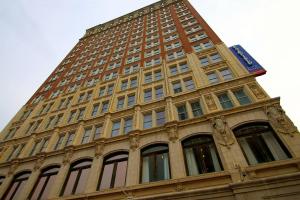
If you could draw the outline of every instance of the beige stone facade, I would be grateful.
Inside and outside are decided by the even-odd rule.
[[[160,64],[150,67],[140,66],[139,70],[128,74],[120,71],[116,77],[106,81],[103,75],[94,86],[87,87],[85,82],[74,92],[64,92],[53,98],[45,98],[38,102],[26,104],[3,130],[0,136],[0,197],[5,199],[15,177],[22,172],[31,172],[17,199],[29,199],[42,171],[50,166],[59,166],[59,170],[48,195],[47,199],[190,199],[236,199],[240,200],[265,199],[300,199],[300,135],[297,129],[281,108],[279,98],[271,98],[256,81],[256,75],[248,73],[223,42],[212,42],[213,46],[200,52],[193,51],[187,52],[181,57],[171,61],[162,56]],[[249,163],[234,131],[237,128],[250,123],[262,123],[269,124],[278,139],[290,154],[289,158],[260,163],[254,165]],[[222,167],[221,171],[189,176],[183,143],[186,139],[203,135],[212,136]],[[141,182],[142,149],[153,144],[166,144],[168,148],[170,175],[169,179],[146,183]],[[128,153],[128,162],[126,176],[125,186],[98,190],[105,158],[109,155],[120,151]],[[82,159],[90,159],[92,163],[89,170],[87,181],[82,192],[71,195],[61,195],[71,166]],[[218,62],[209,61],[208,66],[201,65],[199,58],[217,53],[222,57]],[[229,109],[223,109],[218,95],[227,93],[233,107]],[[235,93],[241,88],[252,103],[241,105]],[[173,75],[169,67],[181,66],[182,62],[188,66],[188,70]],[[203,112],[201,116],[195,117],[192,102],[199,102]],[[121,89],[122,82],[128,81],[128,85],[133,78],[137,80],[137,87]],[[99,110],[103,109],[105,102],[109,102],[106,112],[91,115],[96,105],[99,105]],[[225,68],[231,71],[232,79],[225,80],[220,71]],[[151,72],[153,78],[159,70],[161,78],[147,82],[145,76]],[[186,109],[186,119],[180,119],[178,107],[183,105]],[[211,73],[216,73],[219,82],[212,84],[207,76]],[[164,124],[158,124],[157,113],[164,110]],[[145,128],[145,115],[151,115],[151,128]],[[90,29],[82,41],[97,36],[98,32],[92,33]],[[182,92],[174,93],[173,83],[180,83]],[[163,88],[163,97],[156,98],[156,90],[159,86]],[[151,101],[145,101],[145,91],[152,90]],[[86,142],[82,143],[86,129],[92,130]],[[119,122],[118,134],[112,137],[115,122]],[[135,95],[135,104],[128,107],[130,95]],[[126,119],[132,119],[131,128],[127,133]],[[193,80],[193,89],[186,86],[185,80]],[[124,98],[124,108],[118,108],[119,99]],[[170,6],[176,6],[179,1],[165,1]],[[64,103],[72,96],[69,105],[62,107],[60,102]],[[102,88],[107,88],[104,96],[98,96]],[[106,94],[110,85],[114,85],[112,93]],[[100,137],[96,139],[97,129],[101,127]],[[77,112],[70,122],[70,116],[73,111]],[[30,115],[24,118],[25,111],[30,111]],[[67,145],[72,134],[74,134],[71,144]],[[149,14],[145,13],[136,17],[142,17]],[[84,108],[82,117],[79,111]],[[83,93],[83,100],[78,102]],[[54,121],[61,115],[57,123]],[[67,58],[59,67],[63,66]],[[157,9],[162,9],[156,4]],[[87,97],[90,92],[91,98]],[[60,144],[61,148],[56,147]]]

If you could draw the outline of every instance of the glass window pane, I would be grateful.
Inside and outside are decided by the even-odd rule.
[[[90,169],[91,168],[85,168],[87,169],[82,169],[81,172],[80,177],[78,181],[78,184],[76,188],[75,194],[82,193],[84,192],[85,188],[87,182]]]
[[[102,177],[100,186],[100,190],[105,189],[106,189],[110,188],[111,184],[113,169],[114,164],[112,163],[113,164],[108,164],[104,166],[104,169],[102,173]]]
[[[67,195],[71,195],[74,187],[75,181],[77,177],[78,173],[78,171],[72,171],[69,176],[67,183],[65,187],[63,195],[65,196]]]
[[[23,180],[25,181],[21,181],[20,184],[15,192],[14,197],[11,199],[15,200],[19,200],[22,194],[21,195],[22,190],[26,184],[27,180]]]
[[[41,177],[38,181],[38,182],[34,190],[34,192],[30,199],[34,200],[37,199],[38,199],[38,198],[41,193],[43,187],[45,183],[47,178],[48,178],[46,175],[45,177]]]
[[[47,199],[50,191],[52,187],[54,184],[56,177],[56,175],[51,175],[53,176],[50,176],[46,186],[43,193],[41,197],[41,199]]]
[[[120,187],[125,185],[126,179],[127,165],[127,161],[122,161],[117,164],[117,168],[116,172],[115,179],[114,187]]]

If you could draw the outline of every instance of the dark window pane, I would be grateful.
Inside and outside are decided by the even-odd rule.
[[[35,189],[33,194],[30,199],[35,200],[36,198],[37,200],[42,191],[44,185],[46,181],[47,177],[41,177],[39,180],[37,185]]]
[[[76,178],[77,177],[78,171],[72,171],[70,174],[69,179],[68,177],[68,181],[67,183],[63,194],[64,196],[72,194],[72,190],[73,190]]]
[[[19,200],[20,199],[22,190],[26,184],[27,180],[23,181],[22,181],[19,186],[15,192],[13,199],[14,200]]]
[[[48,197],[49,193],[51,189],[54,184],[56,176],[57,175],[54,175],[50,176],[46,186],[41,197],[41,200],[46,200]]]
[[[10,200],[13,196],[15,193],[15,189],[16,191],[18,184],[19,186],[19,182],[15,182],[9,189],[9,191],[7,195],[6,196],[5,200]]]
[[[126,177],[127,165],[127,161],[122,161],[117,164],[117,167],[115,179],[114,187],[120,187],[125,185]]]
[[[110,188],[112,178],[113,168],[114,164],[108,164],[104,166],[104,170],[103,170],[101,182],[100,186],[100,190]]]
[[[78,184],[76,189],[75,194],[82,193],[84,192],[85,188],[88,178],[90,168],[85,168],[87,169],[82,169],[81,172],[80,177],[78,181]]]

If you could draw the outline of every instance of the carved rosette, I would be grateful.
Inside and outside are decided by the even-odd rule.
[[[168,134],[169,140],[173,142],[174,143],[178,138],[178,128],[177,123],[173,123],[171,124],[167,124],[166,126],[166,130]]]
[[[129,136],[130,149],[135,150],[139,147],[139,134],[135,133],[130,133]]]
[[[209,95],[204,95],[204,98],[209,110],[217,110],[217,106],[211,94],[207,94]]]
[[[267,106],[265,109],[265,111],[267,115],[270,122],[277,132],[284,134],[288,134],[291,136],[298,132],[297,128],[285,113],[285,112],[279,104],[273,104],[275,105]]]
[[[234,142],[234,139],[233,134],[231,130],[228,126],[227,122],[225,121],[224,116],[219,116],[221,117],[216,117],[211,119],[211,125],[216,138],[217,138],[218,143],[222,145],[228,147],[226,148],[230,148],[230,144],[231,146]]]
[[[259,86],[255,83],[252,83],[248,84],[248,85],[253,94],[259,99],[267,98],[266,97],[266,95],[265,94]]]
[[[68,147],[64,150],[64,154],[63,161],[62,160],[63,165],[69,164],[73,155],[74,151],[72,146],[71,146],[69,147]]]
[[[97,141],[95,144],[95,157],[98,158],[103,155],[104,150],[105,142],[104,140],[100,141]]]

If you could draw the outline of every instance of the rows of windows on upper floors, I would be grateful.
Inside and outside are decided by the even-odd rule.
[[[173,76],[184,72],[189,71],[196,72],[191,66],[192,64],[187,61],[187,55],[185,55],[182,49],[181,50],[173,53],[169,63],[162,63],[159,55],[151,60],[143,67],[138,63],[134,63],[123,68],[123,74],[119,74],[119,69],[113,70],[103,76],[102,74],[98,75],[102,70],[98,68],[93,70],[91,70],[92,78],[87,77],[87,73],[83,72],[77,75],[73,81],[71,78],[62,79],[56,86],[57,89],[52,88],[52,84],[46,84],[41,90],[42,92],[37,94],[31,101],[32,104],[36,104],[45,98],[44,93],[52,90],[51,94],[46,98],[53,99],[57,97],[61,94],[67,95],[74,92],[80,88],[89,88],[96,86],[98,82],[98,84],[104,84],[108,81],[113,81],[120,77],[120,78],[134,75],[141,71],[143,76],[150,70],[160,68],[160,70],[157,70],[157,75],[161,74],[162,77],[167,77],[169,78]],[[233,77],[233,76],[237,77],[240,75],[231,70],[228,66],[227,60],[222,56],[213,48],[209,48],[202,54],[197,54],[199,61],[195,63],[198,68],[199,73],[202,73],[203,67],[207,73],[205,74],[209,77],[209,81],[213,81],[217,82],[223,79],[229,79]],[[214,72],[212,69],[210,72],[210,67],[214,68],[217,63],[224,63],[223,69],[218,70]],[[182,63],[176,67],[174,63],[177,63],[180,62]],[[208,80],[201,80],[201,82],[206,83]],[[56,79],[58,79],[60,75],[55,75]],[[102,80],[100,79],[102,75]]]
[[[111,43],[116,40],[116,36],[120,35],[119,40],[128,39],[129,34],[132,33],[129,39],[133,40],[137,38],[141,34],[149,35],[155,32],[160,28],[160,29],[164,30],[175,26],[174,22],[177,17],[179,21],[184,28],[195,23],[197,21],[193,21],[189,24],[187,21],[195,20],[195,18],[188,8],[184,8],[176,11],[177,16],[174,20],[169,8],[165,8],[159,11],[153,12],[147,16],[140,17],[130,22],[119,25],[97,34],[84,39],[75,47],[82,47],[84,42],[86,43],[85,49],[93,46],[97,43],[107,45]],[[168,30],[163,33],[168,34]],[[77,50],[77,48],[74,49]]]
[[[126,134],[134,129],[133,125],[138,123],[138,119],[141,119],[137,129],[146,129],[153,128],[165,125],[166,122],[173,120],[172,116],[168,116],[166,110],[168,107],[165,103],[161,103],[163,95],[154,88],[152,92],[153,96],[148,94],[149,90],[147,88],[144,92],[143,99],[146,106],[149,101],[149,103],[158,104],[149,111],[142,106],[140,114],[134,114],[133,106],[136,105],[136,93],[131,93],[126,96],[120,96],[113,104],[109,97],[102,101],[94,101],[89,103],[85,103],[76,108],[70,108],[57,114],[45,115],[48,117],[39,117],[36,119],[32,119],[26,123],[24,123],[22,127],[14,127],[8,130],[4,135],[3,141],[7,141],[14,138],[26,137],[35,133],[54,130],[57,127],[62,127],[76,124],[82,120],[87,121],[97,118],[101,123],[93,127],[95,128],[88,128],[86,138],[83,136],[83,141],[91,141],[89,138],[93,129],[94,135],[93,139],[98,139],[101,134],[105,132],[106,137],[113,137]],[[256,101],[250,89],[246,85],[234,88],[230,90],[220,91],[212,95],[212,97],[218,106],[220,110],[225,110],[240,106],[244,106]],[[173,113],[178,113],[174,120],[182,121],[205,116],[205,115],[210,113],[207,103],[203,95],[198,98],[182,102],[174,102],[169,109],[173,110]],[[51,108],[54,109],[53,103],[43,105],[39,114],[46,114]],[[69,107],[65,103],[66,99],[61,99],[58,106],[59,110],[62,105]],[[125,111],[127,116],[119,118],[118,112]],[[110,110],[113,116],[109,119],[105,118],[109,112]],[[104,123],[109,124],[104,131],[103,129]],[[115,106],[111,110],[110,108],[111,104]]]
[[[152,96],[158,99],[171,94],[179,94],[185,91],[191,91],[209,85],[213,85],[234,79],[236,77],[238,77],[237,73],[225,64],[217,53],[213,53],[206,57],[203,63],[203,66],[207,65],[205,76],[206,81],[200,80],[200,85],[195,84],[199,78],[194,75],[188,60],[185,59],[167,66],[168,70],[166,72],[159,66],[147,70],[141,75],[137,74],[137,72],[119,79],[117,88],[115,82],[110,82],[103,84],[99,84],[99,86],[92,89],[87,88],[86,92],[82,92],[74,94],[69,94],[69,96],[62,99],[57,106],[57,110],[86,101],[89,101],[93,98],[104,98],[108,96],[111,96],[116,93],[127,92],[131,90],[144,90],[139,92],[149,97],[144,100],[152,99]],[[42,115],[50,111],[50,109],[54,103],[54,101],[43,105],[39,110],[37,115]],[[18,120],[23,121],[28,117],[32,110],[26,110]],[[127,101],[130,103],[136,98],[132,95],[128,95]],[[169,83],[167,84],[168,90],[166,90],[164,76],[168,76]],[[59,93],[54,93],[53,98],[57,100],[55,97],[59,95]],[[208,63],[206,58],[210,58]],[[211,65],[214,69],[209,69]],[[38,98],[35,100],[42,100]]]
[[[62,196],[67,196],[76,194],[85,193],[85,189],[90,177],[88,174],[94,169],[99,170],[99,177],[96,177],[97,181],[97,191],[102,191],[108,189],[127,186],[126,181],[130,173],[127,173],[131,162],[135,162],[135,169],[140,173],[136,175],[140,179],[134,184],[154,182],[164,180],[172,179],[176,168],[171,166],[176,164],[177,159],[173,159],[172,155],[182,157],[181,169],[185,167],[186,172],[185,176],[195,176],[215,172],[220,172],[226,170],[226,159],[229,159],[220,148],[218,143],[210,133],[199,133],[193,134],[181,141],[181,145],[176,145],[176,148],[182,148],[180,150],[170,146],[167,143],[157,142],[146,145],[142,148],[136,151],[140,151],[137,158],[129,159],[132,155],[125,151],[119,150],[109,153],[100,160],[95,160],[100,163],[101,168],[94,168],[95,162],[91,159],[83,156],[70,164],[67,174],[64,179],[64,183],[60,185],[58,193]],[[249,166],[253,166],[274,161],[285,160],[292,158],[292,156],[288,149],[268,123],[263,123],[254,122],[242,125],[232,130],[236,141],[239,146],[237,155],[242,154],[247,162]],[[50,167],[42,169],[40,174],[35,183],[31,185],[30,199],[36,199],[41,196],[46,199],[50,189],[51,185],[57,177],[60,167],[57,165],[50,165]],[[22,172],[16,174],[7,189],[4,195],[5,199],[18,198],[21,189],[18,185],[24,185],[30,176],[30,172]],[[48,139],[43,139],[35,142],[29,152],[30,156],[47,149]],[[60,135],[54,147],[56,149],[63,148],[63,145],[70,145],[74,138],[74,134],[70,133],[66,136]],[[19,155],[22,150],[23,146],[13,148],[9,156]],[[6,176],[0,176],[0,186],[4,181]],[[91,130],[86,128],[84,135],[90,134]],[[85,135],[81,141],[87,141]],[[172,153],[173,150],[180,154]]]
[[[158,32],[156,32],[146,37],[145,43],[143,42],[142,35],[137,36],[133,36],[133,40],[124,41],[123,39],[120,43],[116,42],[116,36],[113,37],[110,44],[102,46],[104,43],[99,44],[95,44],[95,41],[92,45],[88,45],[88,48],[81,51],[81,46],[84,45],[77,45],[80,47],[75,47],[74,49],[61,64],[63,65],[56,70],[57,73],[61,72],[65,70],[64,64],[72,63],[72,68],[67,72],[70,74],[75,73],[75,71],[83,71],[87,68],[91,67],[90,65],[96,60],[98,60],[97,65],[101,65],[105,63],[112,68],[114,68],[121,64],[121,60],[125,55],[125,50],[127,46],[127,41],[129,45],[126,57],[126,64],[139,60],[141,56],[140,53],[143,48],[145,49],[144,56],[145,58],[157,55],[163,50],[168,51],[181,47],[181,43],[179,38],[182,37],[188,37],[189,41],[192,43],[202,39],[207,38],[206,32],[204,32],[199,24],[198,25],[195,18],[187,22],[189,26],[185,29],[186,33],[186,36],[179,36],[175,27],[169,28],[167,33],[162,35]],[[205,41],[204,43],[198,44],[192,44],[196,50],[194,51],[201,51],[202,45],[204,49],[212,46],[212,43],[209,41]],[[82,52],[77,57],[75,61],[70,61],[72,57],[76,56],[78,51]],[[160,45],[159,37],[163,37],[164,42]],[[167,55],[172,58],[171,52]],[[128,34],[124,38],[128,39]],[[137,54],[139,55],[132,55]]]

